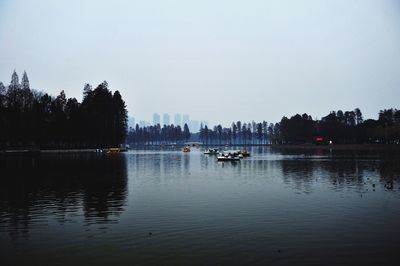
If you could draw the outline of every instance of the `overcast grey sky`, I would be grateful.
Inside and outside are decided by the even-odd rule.
[[[351,110],[358,106],[366,117],[375,118],[379,109],[390,107],[400,108],[400,1],[369,0],[351,1],[347,0],[321,1],[231,1],[187,1],[149,0],[143,1],[23,0],[0,0],[0,81],[8,85],[13,68],[22,73],[26,69],[32,85],[56,96],[62,88],[69,97],[76,97],[81,101],[84,82],[96,85],[106,79],[111,88],[120,90],[128,106],[129,114],[139,119],[150,120],[153,112],[186,113],[212,123],[221,122],[227,126],[232,121],[266,120],[270,122],[279,121],[282,116],[306,112],[318,118],[332,110]]]

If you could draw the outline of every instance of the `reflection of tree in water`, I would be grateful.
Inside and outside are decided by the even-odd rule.
[[[326,173],[326,175],[329,179],[331,184],[334,185],[335,189],[343,189],[350,185],[362,189],[364,182],[364,172],[366,167],[365,163],[357,160],[344,160],[340,159],[338,160],[333,160],[321,161],[318,166],[322,171],[322,173]]]
[[[123,210],[127,195],[127,174],[125,157],[123,156],[65,155],[62,156],[41,156],[36,158],[14,157],[0,158],[0,164],[2,172],[2,177],[0,181],[0,220],[3,225],[5,224],[10,235],[15,237],[21,234],[28,236],[29,228],[41,220],[45,220],[51,216],[55,216],[56,220],[62,223],[69,221],[72,216],[78,216],[81,208],[87,223],[118,222],[118,216]]]
[[[379,169],[381,180],[385,188],[389,190],[393,190],[397,183],[397,186],[399,186],[400,176],[400,163],[398,157],[395,156],[390,158],[385,158],[379,161]]]
[[[284,182],[288,184],[294,182],[295,188],[302,191],[306,193],[310,193],[312,189],[311,186],[313,178],[312,174],[314,170],[314,162],[310,160],[281,160],[281,166],[283,177]]]
[[[190,159],[190,154],[182,154],[183,160],[183,165],[185,172],[188,172],[189,171]]]
[[[300,160],[282,160],[282,170],[284,181],[288,183],[294,182],[296,189],[303,190],[307,193],[311,192],[312,183],[324,181],[319,178],[327,180],[331,184],[335,190],[341,190],[350,187],[357,188],[361,191],[365,186],[367,178],[365,174],[366,171],[373,172],[377,167],[373,160],[367,161],[362,161],[354,159],[333,159],[313,160],[304,159]]]

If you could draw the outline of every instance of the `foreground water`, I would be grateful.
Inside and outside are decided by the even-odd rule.
[[[252,148],[252,156],[237,163],[217,163],[214,157],[205,156],[197,149],[186,155],[177,150],[150,150],[136,151],[114,156],[76,155],[25,157],[0,157],[0,265],[117,265],[121,264],[204,265],[226,264],[271,265],[398,265],[400,240],[400,161],[397,154],[390,154],[318,151],[274,150],[270,148]]]

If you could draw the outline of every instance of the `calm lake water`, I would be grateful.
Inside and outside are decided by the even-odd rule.
[[[268,147],[256,147],[250,150],[253,156],[236,163],[217,163],[215,157],[202,155],[201,150],[193,149],[191,153],[184,154],[178,150],[151,150],[131,151],[125,154],[109,156],[103,155],[44,155],[32,158],[16,156],[0,157],[0,265],[121,265],[216,265],[400,265],[400,158],[398,154],[292,150],[275,150]]]

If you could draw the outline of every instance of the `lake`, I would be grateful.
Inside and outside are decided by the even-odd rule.
[[[216,161],[216,157],[203,155],[201,150],[194,149],[186,155],[177,149],[159,149],[133,150],[123,154],[109,156],[90,154],[23,156],[0,157],[0,244],[1,265],[119,265],[123,264],[138,265],[333,265],[398,265],[400,256],[397,252],[400,245],[400,158],[398,154],[379,152],[361,152],[318,150],[283,150],[266,147],[253,147],[250,151],[252,156],[236,163]]]

